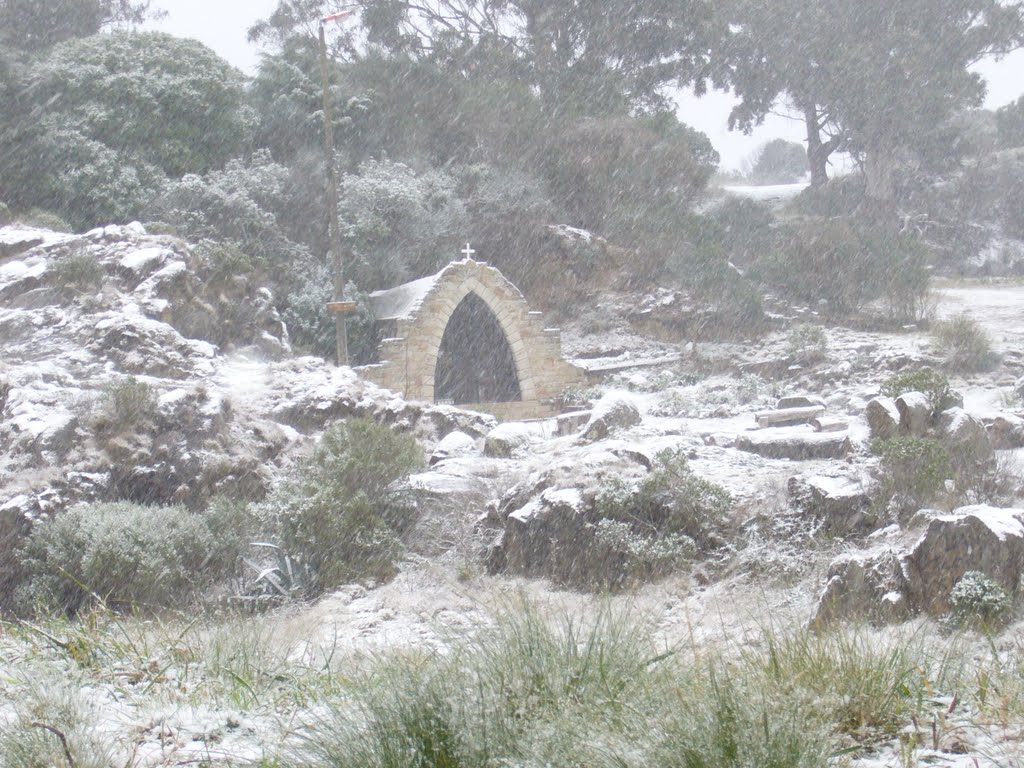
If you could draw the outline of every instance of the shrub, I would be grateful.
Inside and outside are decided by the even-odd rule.
[[[412,521],[405,519],[390,486],[423,464],[422,450],[413,438],[367,419],[353,419],[336,425],[326,432],[313,456],[299,468],[296,479],[283,485],[263,505],[277,531],[283,550],[306,570],[306,590],[315,594],[347,582],[368,579],[382,582],[393,576],[402,551],[398,536]]]
[[[955,406],[958,402],[957,396],[950,387],[948,378],[943,374],[928,368],[900,372],[893,375],[884,382],[880,390],[881,395],[895,399],[907,392],[921,392],[927,396],[933,415]]]
[[[22,587],[20,604],[74,614],[90,603],[100,601],[110,607],[127,610],[178,606],[186,603],[217,575],[212,557],[218,550],[218,542],[202,518],[180,507],[149,507],[125,502],[77,506],[48,521],[37,524],[26,541],[22,554],[29,574],[28,582]]]
[[[78,250],[55,262],[53,269],[53,278],[63,290],[88,291],[98,288],[102,282],[105,274],[103,267],[95,255],[82,250]]]
[[[596,548],[592,554],[595,567],[586,570],[586,576],[605,586],[621,586],[665,576],[692,555],[697,547],[707,547],[713,543],[731,505],[731,497],[725,489],[693,474],[682,451],[665,451],[658,456],[656,466],[635,485],[615,479],[594,500],[594,523],[588,526]]]
[[[157,404],[156,396],[151,386],[133,376],[127,376],[107,384],[103,389],[93,415],[93,425],[97,432],[106,433],[115,433],[144,428],[152,425],[155,419]]]
[[[756,273],[791,299],[811,304],[824,300],[831,315],[840,316],[856,312],[881,299],[890,315],[900,320],[915,319],[925,310],[930,275],[926,268],[928,252],[922,243],[907,235],[887,235],[885,227],[873,222],[849,218],[812,218],[798,219],[779,231],[772,253],[756,265]]]
[[[828,339],[823,328],[817,325],[809,324],[801,324],[794,327],[787,336],[787,355],[797,363],[803,365],[813,365],[826,359],[828,348]]]
[[[13,217],[9,207],[0,201],[0,226],[5,226],[9,224],[13,221]]]
[[[997,358],[991,347],[991,339],[987,331],[975,320],[965,313],[948,320],[938,322],[933,326],[932,333],[940,352],[945,358],[947,364],[955,370],[973,372],[989,370],[995,365]]]
[[[951,591],[949,600],[951,608],[951,617],[958,626],[979,626],[986,628],[1001,626],[1009,619],[1012,609],[1012,600],[1003,587],[985,574],[977,571],[969,571],[964,574]]]
[[[873,452],[880,456],[880,467],[883,478],[883,498],[899,500],[902,511],[911,511],[933,502],[945,491],[945,482],[954,476],[953,462],[947,449],[937,440],[907,436],[901,436],[876,442],[872,446]]]
[[[334,358],[336,351],[336,328],[334,316],[326,310],[326,305],[334,300],[333,276],[326,266],[318,266],[309,272],[296,290],[288,296],[288,306],[283,315],[293,343],[299,349],[330,359]],[[378,362],[380,341],[375,318],[366,293],[360,292],[352,282],[345,287],[344,295],[347,300],[356,301],[356,313],[347,317],[347,333],[349,357],[352,364],[359,365]]]
[[[68,233],[73,231],[71,225],[61,217],[55,213],[37,208],[32,208],[28,212],[15,216],[16,221],[26,226],[42,229],[47,229],[55,232]]]

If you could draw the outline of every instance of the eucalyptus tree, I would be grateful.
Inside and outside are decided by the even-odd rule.
[[[902,159],[956,111],[980,104],[985,92],[983,80],[968,68],[986,56],[1001,54],[1020,46],[1024,37],[1024,3],[1019,0],[863,0],[778,0],[770,4],[755,0],[729,0],[721,6],[732,31],[722,48],[721,63],[740,101],[730,116],[730,126],[748,131],[761,122],[781,97],[787,99],[804,116],[813,185],[825,182],[828,157],[839,149],[851,151],[863,164],[869,197],[886,201],[894,195],[895,171]]]

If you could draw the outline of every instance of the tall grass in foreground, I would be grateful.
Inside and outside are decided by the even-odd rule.
[[[757,649],[656,649],[647,624],[627,615],[603,613],[589,622],[567,618],[553,627],[527,605],[476,638],[458,643],[450,654],[398,655],[378,662],[343,695],[326,703],[331,714],[306,735],[305,743],[282,759],[282,765],[450,768],[489,766],[584,766],[684,768],[807,768],[824,765],[838,751],[890,737],[928,709],[933,682],[944,678],[945,663],[929,658],[919,637],[896,635],[889,640],[854,632],[820,637],[803,631],[782,635],[767,630]]]
[[[343,654],[274,617],[161,623],[99,613],[32,626],[0,624],[0,711],[16,711],[16,718],[0,725],[0,766],[66,765],[65,746],[78,766],[113,764],[97,737],[96,691],[109,690],[120,705],[143,708],[152,700],[210,711],[246,712],[267,724],[278,723],[282,732],[262,734],[261,743],[281,745],[259,765],[277,768],[573,768],[806,768],[843,764],[844,757],[887,743],[912,751],[939,741],[943,732],[1024,721],[1024,651],[1015,638],[941,637],[933,628],[840,629],[828,634],[769,628],[740,645],[663,647],[655,639],[654,625],[633,613],[602,609],[585,616],[547,617],[534,603],[515,603],[474,634],[454,636],[438,651],[409,649],[370,656]],[[125,733],[115,739],[118,753],[131,755],[132,738]],[[102,730],[112,739],[108,717]]]

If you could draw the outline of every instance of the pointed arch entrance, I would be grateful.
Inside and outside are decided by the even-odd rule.
[[[378,384],[402,393],[409,400],[452,401],[504,416],[523,417],[553,413],[565,388],[583,381],[583,373],[561,357],[560,331],[544,327],[541,313],[531,311],[521,293],[499,271],[483,263],[468,259],[452,263],[435,275],[370,295],[370,299],[382,337],[379,364],[360,368],[360,373]]]
[[[494,403],[522,401],[522,394],[513,351],[497,318],[484,301],[475,292],[469,291],[452,313],[441,339],[435,370],[434,396],[436,401],[450,401],[456,404]]]

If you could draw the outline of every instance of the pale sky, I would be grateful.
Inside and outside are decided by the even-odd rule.
[[[258,61],[258,49],[247,42],[245,33],[256,20],[267,17],[277,5],[277,0],[158,0],[153,4],[168,12],[166,19],[148,26],[179,36],[196,38],[214,49],[219,55],[250,74],[255,71]],[[715,92],[699,99],[683,93],[679,100],[679,115],[681,120],[708,135],[721,157],[722,170],[735,170],[764,143],[778,137],[800,142],[805,138],[801,121],[772,115],[750,136],[727,130],[727,118],[734,102],[731,94]],[[986,61],[976,68],[988,81],[989,91],[985,104],[986,108],[996,108],[1016,100],[1024,91],[1024,51],[1018,51],[999,62]]]

